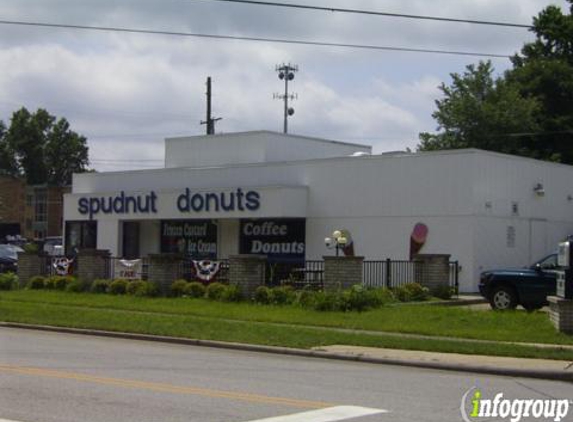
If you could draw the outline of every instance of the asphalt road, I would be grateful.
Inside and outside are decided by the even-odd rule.
[[[6,328],[0,328],[0,419],[23,422],[99,422],[122,421],[246,422],[266,420],[296,422],[350,420],[360,422],[461,421],[460,404],[464,393],[473,387],[478,387],[484,396],[492,397],[500,392],[509,398],[550,399],[573,398],[573,385],[565,383],[489,376],[421,369],[297,357],[189,346],[64,334]],[[297,417],[279,419],[275,417],[300,413]],[[566,420],[573,420],[572,410]],[[367,416],[351,416],[372,413]]]

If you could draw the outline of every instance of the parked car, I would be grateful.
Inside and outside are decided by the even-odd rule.
[[[513,309],[520,305],[529,311],[541,308],[547,304],[547,296],[556,294],[556,282],[557,254],[553,253],[536,262],[531,267],[521,268],[488,270],[481,273],[479,285],[479,290],[482,296],[488,300],[492,308],[499,310]]]
[[[0,244],[0,273],[7,272],[17,272],[18,252],[23,252],[23,249],[17,246],[9,244]]]

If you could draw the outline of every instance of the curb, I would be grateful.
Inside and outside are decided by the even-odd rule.
[[[361,355],[352,355],[316,350],[298,349],[283,347],[245,344],[208,340],[192,339],[164,336],[116,332],[88,329],[83,329],[4,322],[0,322],[0,327],[34,330],[69,334],[84,335],[131,340],[147,341],[186,345],[252,352],[267,353],[304,357],[389,365],[474,373],[501,376],[520,377],[549,380],[573,382],[573,372],[546,370],[532,370],[517,368],[497,368],[451,363],[422,361],[421,360],[383,358],[372,357]]]

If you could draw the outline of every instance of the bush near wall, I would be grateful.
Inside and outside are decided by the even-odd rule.
[[[0,274],[0,290],[9,290],[16,289],[18,286],[18,277],[15,273],[11,272],[6,272],[8,273],[4,273]]]

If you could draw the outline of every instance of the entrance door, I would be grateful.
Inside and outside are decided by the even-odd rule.
[[[123,257],[127,259],[135,259],[140,258],[140,226],[139,222],[123,222]]]

